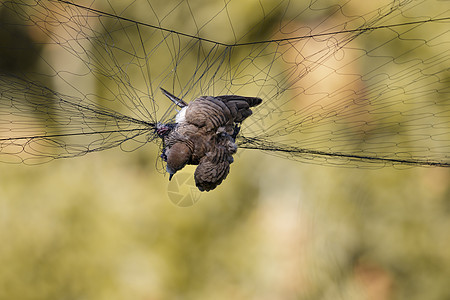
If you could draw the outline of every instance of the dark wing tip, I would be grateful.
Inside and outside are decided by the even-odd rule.
[[[250,101],[249,102],[250,107],[253,107],[258,105],[262,103],[262,99],[257,97],[251,97],[252,100]]]
[[[258,97],[250,97],[235,95],[222,95],[220,96],[214,97],[226,103],[227,102],[242,102],[247,103],[249,107],[253,107],[258,105],[262,103],[262,99]]]

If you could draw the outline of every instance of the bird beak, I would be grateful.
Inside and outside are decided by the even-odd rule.
[[[169,180],[170,182],[174,174],[170,174],[169,176]]]

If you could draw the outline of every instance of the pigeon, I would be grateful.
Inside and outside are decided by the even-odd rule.
[[[262,99],[255,97],[247,97],[235,95],[209,96],[200,96],[188,104],[165,90],[161,88],[162,92],[172,101],[181,108],[175,118],[175,123],[164,124],[158,123],[156,127],[156,132],[163,141],[163,150],[161,156],[166,162],[166,170],[169,174],[170,181],[175,173],[188,165],[198,165],[194,173],[194,177],[197,188],[201,191],[209,191],[215,189],[227,176],[230,170],[230,164],[234,161],[233,156],[237,150],[237,146],[235,142],[236,137],[239,132],[241,123],[252,114],[251,108],[260,104]]]

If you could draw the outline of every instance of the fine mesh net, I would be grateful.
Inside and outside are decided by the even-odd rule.
[[[450,166],[450,134],[449,9],[440,1],[390,1],[371,3],[355,0],[342,3],[338,1],[256,1],[243,4],[239,1],[77,1],[2,1],[0,8],[0,162],[34,164],[60,158],[74,157],[115,147],[131,151],[150,142],[161,145],[154,131],[157,123],[171,122],[177,109],[160,91],[162,87],[188,102],[199,96],[232,94],[261,97],[263,102],[243,124],[237,142],[240,148],[259,150],[295,161],[319,164],[378,168],[387,165]]]

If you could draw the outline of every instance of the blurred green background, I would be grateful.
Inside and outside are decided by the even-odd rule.
[[[225,182],[210,194],[191,191],[192,181],[180,182],[192,176],[193,168],[188,168],[178,175],[182,196],[187,194],[199,201],[185,208],[175,204],[176,186],[169,187],[168,178],[154,169],[158,148],[150,144],[131,153],[113,149],[75,159],[59,160],[36,166],[0,164],[0,299],[313,299],[450,299],[448,280],[450,276],[450,171],[443,168],[401,168],[387,167],[377,170],[337,168],[295,162],[267,155],[254,150],[240,151]],[[241,13],[255,9],[252,1],[242,1]],[[364,7],[353,6],[355,14]],[[224,5],[221,1],[211,2],[215,5]]]

